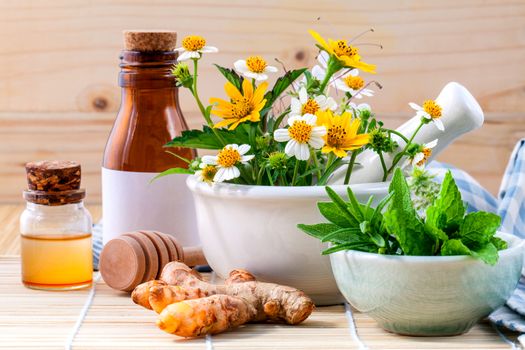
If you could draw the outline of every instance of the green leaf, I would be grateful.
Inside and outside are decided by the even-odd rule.
[[[467,255],[471,255],[471,253],[470,249],[463,244],[459,239],[452,239],[445,242],[444,242],[441,248],[441,255],[444,256]]]
[[[266,106],[272,106],[277,99],[293,82],[305,72],[307,68],[304,68],[296,70],[291,70],[277,80],[274,85],[271,91],[267,92],[264,97],[266,100]]]
[[[240,76],[232,69],[227,68],[214,64],[222,75],[240,91],[243,91],[241,90],[242,82],[243,78]]]
[[[507,242],[502,239],[498,237],[492,237],[490,242],[499,250],[503,250],[508,248],[508,246]]]
[[[450,171],[448,171],[445,176],[438,197],[434,202],[427,210],[427,222],[438,228],[443,230],[449,233],[457,230],[465,214],[465,206],[462,200],[460,192],[454,180]]]
[[[341,229],[340,227],[334,224],[328,223],[322,223],[318,224],[309,225],[303,224],[298,224],[297,227],[309,235],[319,239],[321,240],[324,237],[333,232]]]
[[[347,215],[345,215],[338,206],[338,205],[332,202],[318,202],[317,205],[320,212],[326,219],[335,224],[343,228],[356,227],[356,221],[349,219]]]
[[[362,221],[364,220],[364,213],[358,201],[350,187],[347,187],[347,191],[350,204],[350,206],[348,206],[349,209],[356,218],[357,220]]]
[[[158,179],[168,175],[177,174],[193,174],[194,172],[188,169],[184,168],[171,168],[157,175],[149,181],[151,183]]]
[[[489,243],[484,246],[475,250],[471,250],[471,255],[481,260],[490,265],[494,265],[497,263],[498,259],[498,250],[494,244],[493,243]]]
[[[460,226],[459,232],[459,236],[463,243],[471,249],[483,246],[490,242],[500,225],[501,219],[498,215],[486,212],[474,212],[466,215]]]
[[[435,239],[426,233],[425,227],[418,217],[411,200],[410,194],[410,190],[401,170],[397,168],[394,174],[390,187],[390,191],[394,193],[390,206],[383,216],[386,229],[391,235],[395,236],[404,254],[409,255],[433,255],[436,243]]]
[[[375,228],[380,228],[383,217],[382,212],[383,208],[387,205],[392,198],[394,193],[390,192],[383,200],[381,200],[377,207],[375,209],[370,220],[372,224]]]
[[[374,253],[377,252],[377,247],[370,243],[362,242],[355,242],[353,243],[346,243],[335,245],[323,251],[322,254],[325,255],[331,254],[339,251],[346,250],[355,250]]]
[[[426,223],[425,224],[425,229],[428,234],[432,236],[436,239],[438,239],[442,241],[446,241],[450,239],[449,238],[445,232],[438,228],[431,225],[432,224]]]
[[[357,226],[359,225],[359,221],[352,213],[348,208],[348,205],[334,190],[327,186],[325,189],[328,195],[333,202],[339,209],[342,215],[345,215],[348,220],[351,221],[353,226]]]
[[[203,130],[195,130],[197,129],[183,131],[181,136],[176,137],[171,141],[167,143],[164,147],[180,147],[204,149],[222,149],[223,146],[217,138],[211,128],[207,126],[203,126]],[[238,128],[232,131],[224,129],[215,129],[216,132],[223,138],[226,143],[249,144],[249,139],[247,134],[243,128]]]
[[[320,240],[323,242],[346,243],[356,242],[357,241],[362,241],[362,237],[359,236],[361,232],[359,228],[343,228],[336,231],[334,231],[325,236]]]

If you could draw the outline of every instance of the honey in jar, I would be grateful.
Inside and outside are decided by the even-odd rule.
[[[22,281],[28,288],[52,290],[68,290],[82,288],[90,286],[92,282],[92,241],[91,232],[92,222],[90,214],[85,208],[82,201],[85,196],[85,191],[80,188],[80,166],[77,162],[61,161],[40,161],[26,164],[26,169],[29,189],[23,193],[28,205],[20,218],[21,244]]]

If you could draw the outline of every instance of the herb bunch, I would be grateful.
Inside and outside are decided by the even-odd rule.
[[[415,209],[409,186],[399,167],[395,172],[389,188],[389,194],[375,208],[371,206],[373,195],[366,204],[359,203],[353,191],[348,187],[348,201],[342,198],[330,187],[325,188],[332,202],[318,202],[319,212],[330,222],[311,225],[299,224],[298,227],[306,233],[325,242],[331,243],[331,247],[325,250],[322,254],[329,254],[343,250],[355,250],[373,253],[393,255],[431,256],[471,255],[493,266],[498,260],[498,251],[507,248],[507,243],[494,235],[500,225],[501,218],[496,214],[480,211],[467,214],[460,192],[450,172],[447,172],[436,199],[426,208],[426,218],[422,218]]]

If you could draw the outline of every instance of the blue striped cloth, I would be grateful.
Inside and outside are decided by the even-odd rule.
[[[438,181],[442,180],[446,172],[450,169],[462,194],[462,198],[466,202],[468,211],[485,211],[499,214],[502,218],[501,230],[525,239],[525,139],[521,139],[515,146],[506,169],[501,185],[498,198],[496,198],[467,173],[452,166],[434,161],[427,168],[431,173],[435,174]],[[495,311],[489,318],[493,322],[513,330],[525,333],[525,277],[520,280],[517,290],[504,307]],[[99,255],[102,248],[102,222],[94,225],[93,235],[94,268],[98,268]]]

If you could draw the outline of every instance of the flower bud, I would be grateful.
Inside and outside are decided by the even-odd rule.
[[[174,65],[171,71],[172,75],[177,79],[177,86],[182,86],[190,89],[193,83],[193,77],[190,72],[187,64],[183,62],[181,62],[175,65]]]
[[[287,163],[288,159],[285,153],[281,152],[272,152],[268,157],[268,163],[270,168],[274,170],[285,170],[287,167]]]

